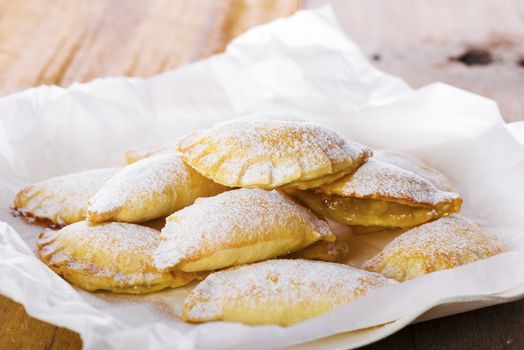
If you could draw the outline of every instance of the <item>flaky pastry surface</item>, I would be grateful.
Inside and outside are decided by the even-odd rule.
[[[94,223],[109,221],[130,222],[143,222],[161,217],[165,217],[178,210],[193,203],[197,198],[211,196],[227,190],[227,188],[204,177],[185,164],[179,155],[171,153],[146,158],[129,165],[113,176],[91,199],[88,211],[87,220]]]
[[[435,206],[445,203],[461,203],[461,199],[459,194],[453,192],[441,191],[429,181],[422,177],[408,170],[372,157],[354,173],[346,176],[341,179],[315,189],[315,192],[345,197],[376,199],[384,200],[406,205],[417,206]]]
[[[16,196],[14,200],[13,207],[23,215],[29,217],[45,221],[56,226],[62,226],[84,220],[87,214],[88,201],[103,185],[109,179],[121,169],[119,168],[105,168],[69,174],[55,177],[27,186],[20,191]]]
[[[88,291],[105,290],[119,293],[142,294],[151,292],[170,287],[184,286],[197,276],[178,271],[160,271],[152,266],[152,254],[159,242],[159,231],[147,227],[125,223],[112,223],[96,225],[91,225],[85,221],[81,221],[63,228],[57,231],[47,230],[40,235],[38,245],[38,252],[41,258],[48,266],[67,280],[77,286]]]
[[[278,324],[284,326],[299,322],[322,314],[362,296],[375,289],[391,285],[396,282],[380,275],[341,264],[317,261],[276,259],[222,271],[211,274],[194,289],[184,302],[182,318],[187,321],[200,322],[222,320],[258,325],[263,324]]]
[[[203,175],[227,186],[271,189],[284,186],[304,189],[317,186],[354,171],[372,153],[369,148],[346,140],[336,132],[308,122],[268,120],[236,120],[220,124],[210,129],[198,131],[180,139],[178,149],[185,161]]]
[[[285,195],[275,190],[249,189],[238,189],[222,193],[214,197],[200,198],[191,206],[185,208],[169,216],[161,236],[162,240],[155,254],[155,264],[159,269],[174,268],[189,272],[212,270],[268,259],[299,250],[319,240],[334,241],[336,238],[325,221],[319,219],[309,210],[297,204]]]
[[[442,191],[452,191],[451,183],[447,177],[443,173],[436,169],[431,167],[424,163],[416,157],[410,154],[403,152],[391,150],[386,150],[380,149],[378,150],[374,150],[374,158],[407,170],[412,172],[424,178],[429,181],[438,189]]]
[[[503,245],[493,236],[488,234],[476,224],[459,215],[451,215],[414,228],[402,234],[389,243],[380,253],[365,263],[363,267],[367,270],[380,273],[387,277],[402,281],[440,270],[449,269],[495,255],[506,251]]]

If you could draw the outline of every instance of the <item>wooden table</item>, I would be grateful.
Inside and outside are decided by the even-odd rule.
[[[0,0],[0,94],[6,94],[39,84],[56,84],[66,86],[75,81],[87,81],[97,77],[118,75],[149,76],[221,51],[230,40],[251,27],[292,13],[301,7],[312,7],[326,2],[322,0],[196,0],[165,0],[131,1],[107,0],[76,1],[58,0]],[[340,0],[333,3],[344,28],[362,49],[379,68],[403,78],[415,88],[439,80],[494,99],[499,102],[504,118],[509,121],[524,119],[524,3],[518,0],[510,1],[406,0],[376,1]],[[367,348],[374,349],[460,349],[524,348],[524,300],[413,325]],[[0,349],[79,349],[82,342],[76,333],[37,320],[28,316],[21,305],[0,296]]]

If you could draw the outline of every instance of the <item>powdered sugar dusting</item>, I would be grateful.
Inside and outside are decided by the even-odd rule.
[[[198,131],[180,140],[178,148],[187,162],[200,172],[218,182],[229,186],[274,188],[296,181],[314,179],[352,167],[356,168],[371,152],[369,148],[346,140],[335,131],[307,122],[275,120],[237,120],[219,124],[211,129]],[[260,170],[264,170],[262,176],[255,176]]]
[[[378,274],[368,272],[345,265],[333,263],[303,260],[290,260],[276,259],[219,272],[213,273],[197,286],[186,300],[184,305],[185,317],[191,320],[209,320],[220,319],[222,310],[228,302],[241,303],[253,310],[263,308],[267,305],[282,305],[291,309],[296,305],[303,305],[329,302],[332,307],[345,303],[362,296],[374,289],[394,284],[395,282]]]
[[[225,249],[245,245],[253,245],[259,242],[290,238],[281,235],[290,231],[294,238],[298,236],[316,240],[322,239],[331,240],[335,238],[326,222],[319,219],[309,210],[298,205],[285,195],[275,190],[271,191],[256,189],[239,189],[226,192],[214,197],[198,199],[194,204],[179,211],[168,217],[166,225],[162,231],[162,241],[155,255],[155,265],[161,269],[175,266],[179,262],[196,254],[210,253]]]
[[[354,174],[346,176],[332,183],[320,187],[317,191],[328,194],[348,197],[390,199],[396,200],[404,200],[414,203],[436,205],[443,202],[450,202],[460,199],[460,195],[456,193],[442,191],[438,189],[429,181],[408,170],[372,157],[367,160]]]
[[[108,181],[96,194],[91,201],[90,211],[97,212],[109,211],[117,209],[125,205],[142,196],[151,198],[156,194],[163,191],[165,188],[174,182],[189,182],[191,174],[182,160],[177,154],[166,154],[143,159],[125,167]]]
[[[221,192],[224,188],[203,177],[185,164],[178,154],[164,154],[143,159],[125,167],[108,181],[94,196],[90,202],[88,217],[89,221],[96,221],[97,216],[107,219],[113,219],[118,215],[117,211],[125,207],[135,209],[141,217],[134,221],[142,221],[152,219],[170,214],[181,207],[191,204],[197,197],[211,195]],[[150,202],[159,201],[162,207],[158,213],[154,211]]]
[[[444,191],[451,191],[451,185],[446,176],[436,169],[429,167],[417,158],[407,153],[389,150],[374,150],[373,158],[381,160],[390,164],[392,164],[410,171],[424,178],[432,183],[437,189]]]
[[[66,266],[70,269],[87,271],[96,276],[104,276],[111,277],[116,281],[128,284],[150,282],[160,277],[161,273],[156,271],[151,265],[153,251],[157,248],[159,241],[159,231],[147,227],[124,223],[111,223],[99,225],[91,225],[83,221],[65,227],[58,231],[47,230],[40,236],[38,245],[40,256],[52,266]]]
[[[86,171],[51,178],[29,186],[20,191],[14,201],[14,207],[23,214],[41,219],[48,220],[55,224],[60,225],[71,223],[85,219],[87,211],[88,201],[103,185],[108,180],[121,169],[119,168],[106,168]]]
[[[453,215],[448,217],[444,217],[429,223],[414,228],[400,235],[392,241],[377,255],[364,264],[364,268],[369,270],[383,273],[387,276],[401,280],[445,268],[450,268],[507,251],[496,237],[485,233],[478,225],[459,215]]]

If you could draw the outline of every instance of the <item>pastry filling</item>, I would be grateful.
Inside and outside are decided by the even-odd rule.
[[[452,204],[448,203],[443,203],[434,207],[422,206],[412,206],[375,199],[370,199],[350,197],[342,197],[324,194],[316,194],[309,192],[299,192],[297,191],[292,194],[296,196],[315,212],[337,222],[349,225],[371,226],[394,227],[405,228],[419,225],[442,216],[446,216],[456,211]]]

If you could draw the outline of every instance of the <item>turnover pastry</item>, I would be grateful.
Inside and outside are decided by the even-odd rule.
[[[172,153],[146,158],[125,167],[108,181],[91,199],[87,219],[91,222],[117,221],[124,222],[142,222],[169,215],[175,211],[191,204],[199,197],[212,196],[227,189],[202,176],[184,163],[180,156]]]
[[[438,189],[429,181],[408,170],[372,157],[353,174],[344,177],[336,181],[320,187],[311,191],[293,191],[292,194],[296,196],[314,211],[336,222],[351,225],[387,227],[412,227],[440,217],[449,215],[460,210],[462,200],[457,193],[443,191]]]
[[[159,271],[151,265],[152,255],[159,242],[159,232],[153,229],[133,224],[121,223],[112,223],[97,225],[90,225],[85,220],[65,227],[57,231],[47,230],[40,235],[38,245],[38,252],[42,259],[48,266],[67,280],[77,286],[88,291],[105,290],[121,293],[141,294],[155,291],[170,287],[178,287],[186,284],[193,280],[195,275],[177,271]]]
[[[346,265],[325,262],[301,260],[282,260],[276,259],[214,273],[210,275],[194,289],[183,304],[183,320],[195,322],[218,321],[216,320],[239,322],[256,325],[263,324],[278,324],[284,326],[299,322],[322,314],[362,296],[378,288],[394,284],[395,282],[380,275],[356,269]]]
[[[162,240],[155,255],[155,264],[158,269],[174,268],[189,272],[221,269],[230,266],[265,260],[299,250],[319,240],[334,241],[337,237],[331,232],[327,223],[319,219],[309,210],[297,204],[285,195],[275,190],[271,191],[259,189],[238,189],[223,193],[214,197],[198,199],[193,205],[176,212],[167,218],[166,225],[162,231]]]
[[[399,236],[392,241],[377,255],[365,263],[363,267],[367,270],[380,273],[388,277],[401,281],[414,278],[418,276],[440,270],[452,268],[507,251],[496,238],[484,232],[480,227],[464,217],[457,215],[452,215],[412,229]]]
[[[268,120],[236,120],[220,124],[210,129],[198,131],[182,138],[178,144],[178,149],[186,162],[206,177],[227,186],[271,189],[281,187],[307,189],[330,182],[354,171],[373,153],[365,146],[345,140],[338,132],[307,122]]]
[[[87,214],[88,201],[102,186],[102,185],[121,169],[117,168],[105,168],[75,173],[51,178],[28,186],[22,189],[16,196],[14,200],[13,208],[26,217],[33,218],[47,222],[54,226],[62,226],[84,220]]]

